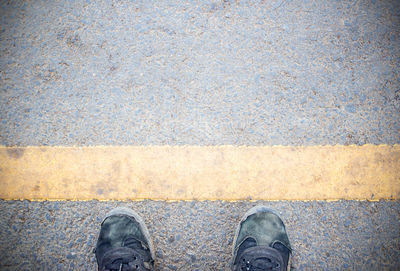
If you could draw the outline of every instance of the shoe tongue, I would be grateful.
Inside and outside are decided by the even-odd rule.
[[[237,255],[241,255],[245,250],[251,247],[257,246],[257,243],[255,239],[251,237],[247,237],[249,238],[246,238],[244,242],[240,245],[238,250]]]
[[[137,268],[133,268],[133,266],[143,266],[143,260],[135,255],[135,251],[129,248],[124,247],[115,248],[110,250],[105,253],[100,266],[99,270],[104,271],[114,270],[118,270],[122,267],[125,268],[121,270],[137,270]]]
[[[236,265],[242,268],[249,268],[247,269],[241,269],[244,270],[284,270],[284,264],[283,259],[279,251],[273,248],[265,246],[252,246],[254,247],[247,248],[238,258]]]
[[[252,264],[253,268],[253,270],[271,270],[271,269],[276,267],[276,263],[272,262],[271,261],[269,258],[257,258],[259,259],[255,259]]]

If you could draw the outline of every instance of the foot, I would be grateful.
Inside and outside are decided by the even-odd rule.
[[[279,216],[264,206],[256,206],[248,211],[242,219],[236,231],[233,249],[232,271],[247,270],[290,270],[290,262],[291,246],[283,223]]]
[[[126,208],[115,208],[105,218],[102,223],[100,232],[95,251],[99,271],[106,271],[121,270],[125,271],[138,270],[153,270],[154,264],[154,252],[149,233],[147,228],[140,216],[130,209]]]

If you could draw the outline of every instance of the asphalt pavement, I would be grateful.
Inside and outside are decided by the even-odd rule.
[[[229,270],[234,231],[244,213],[253,206],[263,204],[275,210],[282,218],[286,226],[293,251],[292,270],[398,270],[400,266],[399,240],[400,232],[400,202],[377,202],[355,201],[326,202],[322,201],[300,202],[224,202],[220,201],[190,202],[171,202],[149,201],[127,202],[52,202],[0,201],[1,212],[0,217],[0,261],[2,270],[96,270],[96,261],[92,251],[95,246],[101,222],[105,214],[113,208],[123,206],[131,208],[141,214],[148,227],[155,245],[157,270]]]
[[[334,1],[229,1],[83,1],[1,1],[0,7],[0,144],[6,146],[191,145],[247,145],[251,146],[290,145],[301,146],[328,145],[400,144],[400,2],[396,0]],[[241,216],[251,206],[261,203],[277,210],[285,221],[294,250],[293,270],[400,270],[400,201],[308,201],[235,202],[215,201],[173,202],[148,200],[123,202],[75,201],[0,201],[0,270],[96,270],[95,259],[91,251],[95,244],[101,218],[111,207],[128,206],[142,214],[155,241],[157,270],[228,270],[233,231]]]

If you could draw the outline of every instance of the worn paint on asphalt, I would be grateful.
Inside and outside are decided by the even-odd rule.
[[[239,200],[243,199],[280,200],[333,200],[342,199],[363,200],[400,199],[400,145],[338,146],[265,146],[261,147],[237,146],[108,146],[86,147],[0,147],[0,199],[56,200],[66,199],[75,200],[133,200],[146,199],[169,200]]]

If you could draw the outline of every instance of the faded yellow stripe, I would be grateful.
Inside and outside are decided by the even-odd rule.
[[[325,200],[348,199],[361,200],[400,199],[400,145],[365,145],[363,146],[266,146],[258,147],[228,146],[124,146],[68,147],[0,147],[0,199],[56,200],[60,199],[83,200],[97,199],[102,200],[150,199],[171,200],[238,200],[242,199],[283,200]]]

